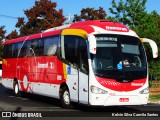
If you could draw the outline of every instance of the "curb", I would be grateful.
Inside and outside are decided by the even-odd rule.
[[[148,103],[156,104],[160,104],[160,101],[148,101]]]

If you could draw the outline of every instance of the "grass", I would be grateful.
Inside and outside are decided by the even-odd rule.
[[[151,95],[149,96],[149,100],[158,101],[160,101],[160,94],[158,95]]]
[[[149,99],[151,101],[160,101],[160,90],[159,92],[160,88],[160,82],[158,81],[150,81],[150,91],[154,92],[154,94],[150,94]],[[158,88],[158,92],[157,90]]]

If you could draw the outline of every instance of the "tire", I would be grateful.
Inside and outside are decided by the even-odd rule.
[[[62,107],[65,108],[70,109],[74,107],[71,105],[71,103],[70,94],[68,88],[67,87],[63,87],[60,95],[60,99]]]
[[[17,81],[14,81],[14,83],[13,87],[15,96],[21,96],[20,89],[19,91],[19,86]]]

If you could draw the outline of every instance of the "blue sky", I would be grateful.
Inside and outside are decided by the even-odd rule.
[[[17,17],[25,17],[24,12],[23,10],[30,9],[34,4],[35,0],[3,0],[2,2],[1,0],[0,15],[0,26],[5,26],[5,30],[7,30],[7,34],[16,29],[15,25],[17,21],[17,19],[1,16],[3,15]],[[75,14],[80,14],[81,9],[83,8],[92,7],[96,9],[98,9],[100,6],[104,8],[108,16],[110,16],[111,15],[108,9],[109,8],[111,7],[111,1],[113,0],[52,0],[52,1],[57,3],[57,10],[62,8],[65,16],[69,14],[72,16]],[[154,10],[156,10],[160,15],[160,0],[148,0],[147,4],[146,5],[147,10],[149,13]]]

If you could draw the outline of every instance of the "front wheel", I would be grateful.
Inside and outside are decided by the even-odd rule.
[[[68,87],[63,87],[60,95],[61,104],[63,108],[72,108],[70,97],[70,94],[68,89],[66,88]]]

